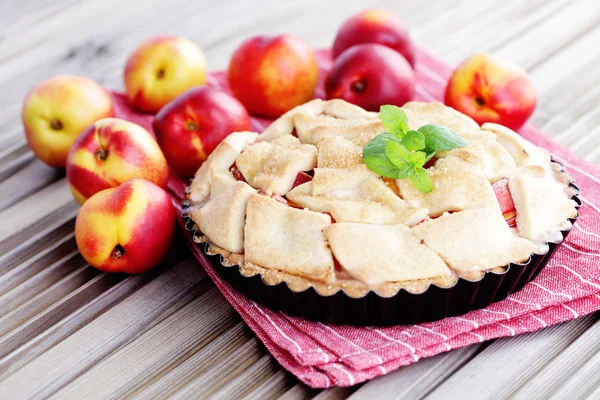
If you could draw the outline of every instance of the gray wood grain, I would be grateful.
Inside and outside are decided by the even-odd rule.
[[[562,351],[568,348],[571,343],[597,320],[599,316],[591,315],[566,324],[562,324],[531,334],[526,334],[497,341],[492,344],[467,363],[464,367],[453,374],[426,397],[429,400],[454,398],[458,396],[468,399],[504,399],[511,395],[539,370]]]
[[[428,393],[469,361],[479,349],[481,345],[474,345],[430,358],[424,359],[417,363],[401,368],[395,372],[375,379],[363,386],[349,398],[353,400],[366,399],[372,400],[377,399],[390,399],[394,398],[417,399],[424,398]]]
[[[51,395],[114,351],[132,340],[207,289],[206,275],[200,272],[195,263],[187,261],[178,265],[131,295],[130,300],[120,303],[16,372],[0,383],[0,398],[22,398],[45,397]],[[34,382],[31,377],[36,377]]]
[[[252,338],[226,357],[214,360],[210,368],[200,375],[191,380],[185,385],[171,395],[172,399],[186,399],[201,396],[210,397],[222,387],[226,385],[263,357],[263,353],[261,347],[257,338]]]
[[[479,353],[484,346],[475,346],[424,360],[359,387],[312,391],[281,370],[212,288],[212,284],[180,247],[158,270],[139,276],[125,278],[96,273],[81,260],[74,249],[73,222],[79,206],[72,200],[63,175],[36,161],[24,142],[19,112],[24,95],[36,83],[58,73],[84,74],[109,87],[122,89],[122,69],[130,50],[149,36],[166,33],[190,37],[205,51],[211,70],[226,68],[231,52],[249,35],[291,32],[314,47],[329,47],[340,23],[355,11],[372,6],[394,10],[407,22],[415,41],[454,65],[477,51],[492,51],[527,67],[540,99],[533,121],[540,128],[594,163],[600,164],[600,74],[597,44],[600,40],[600,11],[593,0],[533,0],[525,2],[492,0],[437,1],[428,3],[390,0],[268,1],[174,1],[62,0],[50,2],[35,0],[24,2],[0,2],[0,216],[0,398],[29,398],[56,395],[149,398],[218,396],[224,398],[326,398],[373,398],[441,396],[466,397],[491,391],[498,396],[511,394],[520,398],[546,397],[551,392],[558,398],[600,397],[598,382],[597,315],[518,338],[500,339]]]
[[[0,359],[0,382],[19,369],[96,318],[110,307],[116,304],[156,277],[160,268],[149,273],[128,277],[104,292],[99,296],[65,318],[51,326],[47,326],[43,332],[27,337],[27,343],[17,348],[7,356]],[[12,345],[12,333],[2,338],[0,345],[3,349]]]
[[[132,398],[140,400],[150,398],[166,398],[187,384],[194,379],[202,375],[213,367],[216,361],[227,357],[237,350],[252,338],[248,328],[242,323],[238,322],[224,333],[216,338],[209,344],[196,352],[183,362],[164,375],[161,380],[154,381],[152,384],[137,392]]]
[[[598,374],[600,347],[600,322],[596,321],[593,325],[567,347],[564,351],[560,353],[549,362],[535,375],[535,379],[530,379],[517,391],[513,395],[513,399],[528,399],[536,397],[550,398],[554,396],[566,398],[565,394],[570,394],[571,398],[582,398],[588,396],[595,387],[600,387],[600,374]],[[596,373],[590,374],[590,370]]]
[[[169,368],[174,368],[189,356],[190,352],[198,351],[217,337],[235,322],[231,317],[231,309],[217,289],[213,287],[205,293],[184,306],[134,340],[125,347],[113,353],[56,393],[51,397],[69,399],[94,399],[123,398],[147,383],[151,378],[163,376]],[[171,335],[176,330],[177,335]]]

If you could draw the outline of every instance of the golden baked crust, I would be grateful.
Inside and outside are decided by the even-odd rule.
[[[279,194],[283,195],[290,191],[299,172],[312,170],[317,164],[317,151],[314,146],[301,143],[295,136],[283,136],[269,142],[264,141],[247,146],[246,150],[240,154],[236,161],[236,166],[250,185],[269,194]]]
[[[245,241],[244,248],[247,261],[268,268],[280,270],[296,275],[307,277],[326,282],[331,281],[335,278],[333,258],[324,238],[323,230],[331,224],[331,218],[324,214],[288,207],[270,198],[253,193],[248,200],[246,222],[244,231],[245,235]]]
[[[520,236],[530,240],[537,241],[542,240],[555,229],[565,223],[565,217],[572,218],[578,216],[574,201],[570,199],[560,185],[546,183],[554,178],[550,173],[543,177],[521,174],[509,178],[509,186],[517,214],[516,221]]]
[[[325,235],[336,258],[344,268],[353,278],[371,285],[381,284],[387,282],[394,282],[453,276],[452,272],[438,255],[425,245],[412,233],[411,229],[403,225],[382,225],[351,223],[335,223],[325,229]]]
[[[429,173],[435,189],[429,193],[422,193],[407,179],[396,180],[401,196],[406,200],[416,206],[429,209],[429,216],[436,217],[447,211],[461,211],[474,208],[495,208],[500,211],[498,201],[488,180],[479,166],[455,157],[447,157],[436,162],[435,166],[431,167]]]
[[[412,228],[414,234],[419,238],[430,248],[442,257],[450,267],[457,271],[466,271],[487,270],[499,266],[507,265],[511,262],[522,262],[527,261],[532,253],[539,251],[539,247],[534,243],[515,235],[508,226],[499,209],[493,208],[482,208],[463,211],[450,214],[446,213],[437,218],[426,221]]]
[[[422,194],[407,180],[382,179],[362,162],[362,150],[371,139],[384,130],[377,113],[371,113],[340,100],[314,100],[286,113],[259,136],[246,132],[232,134],[220,144],[197,173],[189,193],[190,215],[202,232],[199,240],[209,243],[211,251],[223,255],[226,266],[237,264],[245,277],[260,274],[267,284],[285,282],[296,292],[313,286],[320,294],[329,295],[341,290],[353,297],[360,297],[371,291],[390,297],[402,288],[418,294],[433,284],[443,287],[453,286],[459,277],[474,280],[482,277],[486,271],[501,272],[509,263],[526,261],[531,254],[544,252],[544,237],[565,228],[577,212],[568,189],[569,178],[552,164],[548,154],[506,128],[491,123],[480,128],[472,119],[440,103],[407,103],[404,107],[411,130],[427,124],[445,125],[467,140],[466,147],[436,154],[435,164],[428,170],[436,189],[430,194]],[[507,179],[517,213],[515,229],[508,226],[491,184],[501,179]],[[310,175],[297,175],[304,170]]]
[[[245,183],[236,180],[229,174],[220,173],[212,177],[212,193],[210,199],[201,207],[190,210],[191,217],[198,225],[201,231],[208,235],[214,243],[232,252],[242,252],[244,248],[244,224],[248,199],[256,190]]]

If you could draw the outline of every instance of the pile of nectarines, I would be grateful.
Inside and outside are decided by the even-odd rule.
[[[287,35],[273,37],[257,36],[244,41],[232,56],[227,73],[231,93],[206,86],[207,68],[203,52],[190,40],[177,37],[155,37],[141,44],[130,56],[124,70],[126,97],[131,107],[141,113],[155,114],[151,132],[132,122],[116,118],[112,95],[90,79],[74,76],[59,76],[40,83],[25,98],[22,115],[27,141],[37,157],[51,166],[65,169],[70,189],[82,207],[76,221],[76,240],[81,253],[90,264],[105,271],[142,272],[154,266],[164,257],[172,243],[176,212],[166,190],[170,170],[184,177],[191,177],[217,145],[232,132],[250,130],[250,114],[274,118],[315,97],[320,72],[314,51],[300,39]],[[322,79],[327,98],[340,98],[372,111],[378,111],[382,104],[401,105],[413,99],[416,88],[417,54],[404,24],[397,16],[381,10],[366,10],[348,19],[339,29],[331,52],[333,64]],[[495,122],[517,129],[528,119],[535,107],[536,96],[525,72],[513,65],[486,55],[475,55],[456,69],[447,86],[445,100],[447,104],[473,117],[478,123]]]

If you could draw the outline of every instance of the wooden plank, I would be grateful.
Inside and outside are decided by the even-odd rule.
[[[213,287],[205,293],[183,307],[118,351],[112,354],[56,393],[51,397],[65,399],[91,399],[124,398],[141,386],[165,374],[167,370],[175,367],[196,351],[205,346],[234,324],[231,307],[224,299],[217,289]]]
[[[0,181],[3,181],[18,171],[18,170],[34,160],[33,154],[26,145],[21,144],[20,146],[11,146],[5,149],[5,156],[0,159]]]
[[[55,265],[61,265],[61,262],[70,258],[78,252],[73,232],[64,237],[59,239],[59,241],[38,253],[28,254],[31,258],[27,259],[12,269],[7,268],[7,272],[0,275],[0,296],[1,296],[26,281],[33,276]]]
[[[595,67],[600,59],[598,53],[590,52],[589,48],[600,39],[600,28],[596,28],[572,43],[569,47],[550,57],[542,64],[537,66],[530,75],[532,81],[537,91],[544,111],[549,112],[550,122],[555,122],[559,125],[547,124],[541,125],[547,121],[541,120],[535,114],[533,122],[544,130],[552,130],[561,131],[582,116],[580,112],[590,110],[590,97],[598,94],[598,87],[590,85],[590,81],[595,80],[600,74]],[[583,75],[587,79],[580,79]],[[556,79],[560,76],[565,79]]]
[[[495,398],[507,398],[532,377],[552,359],[566,348],[598,319],[598,315],[591,315],[570,322],[561,324],[530,334],[525,334],[496,341],[476,356],[469,362],[432,391],[426,398],[431,400],[452,398],[477,399],[485,398],[493,394]]]
[[[283,394],[280,398],[280,400],[306,400],[311,399],[321,391],[316,389],[311,389],[311,388],[301,383],[298,383]]]
[[[34,160],[29,164],[20,169],[19,171],[0,183],[0,193],[4,193],[0,200],[0,211],[1,211],[23,199],[64,176],[64,172],[48,166],[38,160]]]
[[[38,273],[20,284],[0,297],[0,318],[15,311],[23,304],[35,297],[34,303],[39,303],[37,308],[49,305],[46,300],[50,301],[49,297],[40,297],[40,294],[50,287],[58,282],[66,276],[76,271],[86,269],[87,264],[77,250],[73,251]],[[93,271],[88,271],[84,275],[93,277],[96,273]],[[0,332],[3,332],[3,328],[0,328]],[[22,314],[22,310],[17,313]]]
[[[600,11],[595,0],[580,0],[571,2],[568,7],[563,8],[520,36],[519,39],[506,44],[496,51],[497,55],[512,61],[526,69],[533,68],[551,55],[559,52],[564,49],[575,40],[597,26],[600,19]]]
[[[199,269],[195,261],[186,260],[151,282],[114,307],[97,318],[4,380],[0,384],[0,398],[39,398],[49,396],[79,376],[108,355],[129,342],[208,289],[211,285],[204,272]],[[32,376],[36,377],[35,381],[30,380]]]
[[[288,388],[292,386],[292,382],[297,382],[296,378],[279,368],[271,377],[243,397],[247,400],[256,399],[279,399],[281,395],[285,393]]]
[[[427,43],[427,49],[433,53],[443,58],[452,65],[457,65],[465,59],[477,52],[488,52],[493,53],[498,49],[513,41],[518,41],[522,35],[540,23],[551,15],[559,11],[567,4],[568,0],[561,0],[557,1],[539,1],[513,2],[508,8],[502,3],[494,3],[494,7],[484,14],[470,20],[460,27],[454,30],[446,30],[447,24],[442,20],[432,28],[434,33],[423,43]],[[443,35],[444,40],[436,40]]]
[[[159,267],[146,273],[128,277],[87,304],[35,337],[31,337],[26,344],[16,349],[7,356],[0,359],[0,381],[6,378],[57,344],[96,318],[109,308],[128,296],[163,272],[164,268]]]
[[[15,297],[10,297],[6,302],[9,312],[0,319],[0,335],[4,335],[17,327],[71,293],[98,275],[99,271],[84,263],[83,265],[49,287],[40,291],[33,297],[17,307],[11,308],[11,302],[18,304],[21,300]]]
[[[25,343],[31,338],[36,336],[55,324],[95,298],[106,291],[116,283],[123,279],[123,276],[112,274],[100,274],[65,296],[30,319],[17,326],[10,332],[0,337],[0,358],[4,357],[17,348]]]
[[[598,388],[600,388],[600,378],[599,374],[600,370],[600,353],[596,352],[580,369],[572,374],[567,382],[555,392],[552,395],[551,399],[597,399]]]
[[[195,397],[200,393],[204,396],[208,397],[214,394],[217,390],[225,385],[264,356],[265,352],[257,338],[253,337],[227,356],[213,361],[212,366],[202,374],[196,377],[168,397],[175,399],[187,399]]]
[[[52,17],[62,11],[76,2],[78,0],[59,0],[51,2],[37,2],[33,1],[20,3],[8,2],[2,4],[2,12],[3,24],[1,32],[2,35],[8,35],[12,31],[19,31],[25,29],[34,25],[43,19]]]
[[[281,368],[269,354],[266,354],[243,371],[227,384],[211,395],[212,398],[225,400],[234,398],[235,399],[246,397],[265,382],[271,377],[277,373]],[[285,392],[285,387],[278,389]]]
[[[512,395],[514,399],[550,398],[554,395],[573,398],[583,398],[589,395],[594,386],[597,386],[600,380],[596,370],[594,376],[589,376],[589,369],[598,368],[600,353],[600,322],[597,321],[579,337],[546,365],[531,379],[527,382]],[[572,396],[563,396],[569,392]],[[568,375],[564,371],[569,371]]]
[[[0,273],[6,273],[20,266],[28,261],[42,256],[48,254],[54,262],[57,258],[57,254],[49,254],[67,240],[74,238],[74,233],[75,215],[79,207],[69,204],[47,217],[40,220],[35,226],[24,229],[5,241],[0,243],[0,250],[5,252],[0,254]]]
[[[326,389],[322,391],[313,398],[315,400],[340,400],[348,398],[353,393],[357,390],[359,385],[355,386],[349,387],[337,387],[329,389]]]
[[[421,360],[415,363],[368,382],[349,397],[353,400],[366,399],[370,400],[394,398],[419,399],[424,398],[432,388],[437,386],[451,375],[462,367],[483,347],[478,344]]]
[[[60,209],[64,206],[68,206],[70,210],[75,210],[78,208],[68,187],[65,179],[63,179],[52,184],[37,192],[35,196],[31,196],[16,204],[0,212],[0,221],[2,221],[2,228],[0,231],[0,254],[5,246],[4,241],[12,235],[18,232],[22,232],[27,228],[33,227],[42,230],[45,226],[38,226],[37,223],[45,217],[49,216]]]
[[[160,379],[147,386],[133,395],[132,398],[136,399],[161,398],[166,398],[185,385],[194,379],[200,376],[213,367],[215,360],[219,360],[227,357],[251,339],[253,335],[247,327],[241,321],[237,323],[206,346],[200,349],[179,365],[174,368],[166,374]],[[233,321],[239,320],[236,316]]]

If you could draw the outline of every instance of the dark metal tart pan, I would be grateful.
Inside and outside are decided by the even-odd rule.
[[[265,282],[260,274],[249,277],[242,275],[238,265],[229,266],[223,265],[223,256],[208,253],[208,243],[196,243],[220,276],[234,288],[251,299],[272,309],[311,320],[339,324],[387,326],[385,325],[410,324],[439,320],[448,317],[461,315],[473,310],[483,308],[494,302],[502,300],[511,294],[520,290],[529,282],[535,278],[548,262],[560,244],[567,236],[570,230],[561,230],[562,240],[555,243],[548,243],[549,251],[545,254],[532,254],[529,260],[523,264],[511,263],[500,273],[488,271],[479,279],[471,281],[460,277],[452,287],[441,287],[431,284],[428,289],[419,294],[413,294],[401,288],[396,295],[389,297],[382,297],[372,291],[360,298],[349,297],[343,290],[329,296],[322,296],[312,287],[300,292],[292,291],[285,282],[272,285]],[[183,212],[186,229],[193,238],[198,238],[200,233],[196,231],[194,222]],[[578,197],[579,189],[571,182],[570,186],[576,194],[572,198],[577,204],[578,209],[582,203]],[[573,225],[578,217],[569,220]]]

